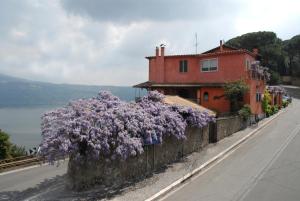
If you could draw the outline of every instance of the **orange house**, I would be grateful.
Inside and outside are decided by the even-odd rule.
[[[225,45],[220,40],[220,46],[200,54],[172,55],[165,55],[165,47],[156,48],[156,52],[155,56],[150,56],[146,57],[149,61],[149,81],[133,86],[139,88],[144,88],[148,90],[157,90],[162,93],[168,95],[177,95],[194,101],[203,106],[215,111],[220,114],[226,113],[230,112],[230,103],[224,96],[224,91],[223,87],[226,83],[243,79],[249,87],[249,91],[244,98],[244,103],[250,105],[252,113],[256,115],[262,115],[261,100],[262,95],[265,89],[265,77],[258,73],[257,69],[259,65],[253,68],[260,58],[256,48],[253,52],[243,49],[238,49]]]

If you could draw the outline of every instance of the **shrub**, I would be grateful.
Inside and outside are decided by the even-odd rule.
[[[0,160],[13,157],[17,157],[27,155],[25,147],[21,147],[14,144],[10,142],[10,138],[8,134],[0,130]]]
[[[263,98],[262,103],[262,108],[265,113],[267,113],[268,108],[269,108],[271,102],[271,98],[272,99],[270,94],[267,89],[266,91],[265,89]]]
[[[265,111],[267,117],[268,117],[272,115],[273,115],[272,105],[271,107],[271,105],[267,105],[267,107]]]
[[[278,112],[279,110],[278,106],[276,105],[272,106],[271,105],[272,114],[274,114]]]
[[[231,112],[236,112],[241,108],[240,104],[243,100],[243,98],[245,94],[249,89],[249,88],[246,83],[242,80],[237,80],[239,81],[231,82],[227,83],[224,87],[224,94],[226,98],[230,101],[230,104]]]
[[[10,153],[11,157],[15,157],[26,156],[27,154],[26,150],[24,146],[19,146],[14,144],[14,145],[11,146]]]
[[[74,160],[79,162],[83,159],[90,160],[97,160],[103,157],[106,161],[115,160],[124,160],[131,156],[135,156],[143,152],[143,146],[153,144],[163,143],[163,137],[174,137],[178,139],[186,139],[185,130],[187,126],[200,127],[207,125],[210,121],[214,121],[214,117],[210,116],[207,112],[201,112],[198,110],[186,107],[170,105],[163,103],[164,96],[157,92],[150,92],[136,103],[132,102],[127,103],[107,92],[100,92],[97,97],[89,99],[73,101],[65,107],[44,114],[42,118],[42,141],[40,147],[40,155],[45,157],[49,162],[53,163],[57,158],[71,155]]]
[[[250,118],[251,114],[251,109],[249,105],[244,105],[238,112],[239,116],[245,121]]]
[[[284,100],[282,103],[282,107],[284,107],[284,108],[288,106],[289,102],[288,100]]]
[[[9,140],[9,135],[4,132],[0,129],[0,160],[5,159],[10,157],[10,152],[11,144]]]

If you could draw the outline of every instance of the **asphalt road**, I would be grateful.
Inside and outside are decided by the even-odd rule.
[[[59,166],[46,165],[40,166],[40,165],[28,168],[20,169],[10,172],[0,173],[0,200],[27,200],[29,197],[39,195],[48,191],[53,191],[57,188],[64,188],[65,180],[65,175],[67,170],[67,166],[68,162],[66,160],[65,162],[61,162]]]
[[[280,115],[277,119],[272,122],[223,160],[205,171],[204,173],[199,175],[186,183],[163,198],[163,200],[178,201],[184,200],[189,201],[235,201],[239,200],[246,201],[300,201],[300,98],[300,89],[290,89],[295,97],[291,105],[284,114]]]

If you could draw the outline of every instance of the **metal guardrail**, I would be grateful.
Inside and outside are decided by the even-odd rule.
[[[25,157],[20,157],[9,159],[1,160],[0,163],[0,172],[7,169],[14,168],[20,166],[26,166],[38,163],[42,161],[42,159],[41,157],[31,156],[23,156]]]
[[[12,158],[0,160],[0,164],[2,164],[16,161],[23,160],[35,157],[36,156],[31,155],[29,156],[23,156]]]

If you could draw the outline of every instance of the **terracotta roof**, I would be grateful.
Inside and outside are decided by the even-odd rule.
[[[220,49],[220,46],[218,46],[214,48],[204,52],[202,54],[212,53],[216,50]],[[230,46],[226,44],[223,44],[223,47],[230,48],[228,49],[234,50],[238,50],[238,48]]]
[[[200,105],[188,100],[178,96],[174,96],[166,95],[163,101],[168,104],[175,105],[185,106],[200,110],[202,112],[206,111],[209,114],[213,116],[216,116],[216,113]]]
[[[204,53],[200,54],[190,54],[174,55],[167,55],[163,56],[166,58],[173,57],[185,57],[190,56],[202,58],[201,57],[215,56],[220,55],[233,54],[237,54],[246,53],[254,57],[257,56],[254,53],[248,50],[244,49],[238,49],[236,50],[225,50],[221,52]],[[144,57],[148,59],[155,58],[155,56],[147,56],[149,57]]]
[[[135,88],[146,88],[167,87],[221,87],[225,85],[225,83],[157,83],[149,81],[132,86]]]

